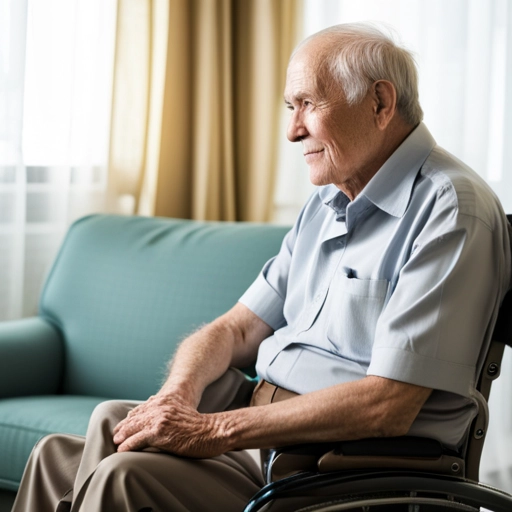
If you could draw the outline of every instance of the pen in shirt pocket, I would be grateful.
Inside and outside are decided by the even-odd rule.
[[[350,279],[355,278],[357,278],[356,273],[353,268],[347,268],[343,269],[345,270],[346,277]]]

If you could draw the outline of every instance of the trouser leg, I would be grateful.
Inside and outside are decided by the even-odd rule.
[[[117,453],[117,448],[113,441],[113,429],[128,413],[133,408],[141,402],[129,401],[109,401],[99,404],[95,409],[91,417],[86,435],[87,440],[74,486],[76,497],[79,489],[82,493],[82,487],[87,484],[89,477],[101,461],[111,455]],[[254,388],[254,383],[248,381],[240,371],[231,368],[219,379],[205,389],[198,410],[203,413],[208,413],[239,408],[248,405]]]
[[[86,437],[87,441],[75,483],[72,512],[124,510],[137,511],[144,509],[159,511],[241,511],[249,499],[262,485],[262,478],[258,467],[248,453],[229,453],[214,458],[197,460],[177,457],[164,453],[138,452],[118,453],[112,439],[112,429],[137,403],[131,402],[110,401],[99,405],[92,415]],[[247,405],[254,386],[239,372],[230,370],[220,379],[205,390],[199,409],[203,413],[236,408]]]
[[[149,507],[154,510],[243,510],[243,505],[262,484],[259,469],[250,456],[243,452],[226,454],[213,459],[203,460],[184,459],[165,454],[138,452],[118,454],[112,439],[112,429],[138,402],[109,401],[99,405],[91,416],[85,444],[83,438],[72,446],[64,440],[71,436],[54,436],[54,442],[41,444],[58,445],[55,449],[35,450],[27,467],[20,490],[18,503],[12,512],[49,512],[69,510],[72,501],[72,512],[85,511],[137,510]],[[248,404],[254,386],[237,371],[231,370],[206,389],[199,408],[200,412],[211,412],[237,408]],[[68,462],[57,472],[52,467],[59,464],[57,454],[61,441],[65,447],[63,458]],[[215,502],[222,499],[221,494],[228,500],[217,508]],[[200,495],[204,500],[200,508],[195,508]],[[41,507],[39,497],[42,493],[46,509]],[[72,485],[74,490],[58,501]],[[134,499],[134,505],[126,508],[125,504]],[[174,508],[163,507],[170,500]],[[150,503],[136,509],[139,503]],[[208,478],[208,471],[215,473]],[[45,472],[39,468],[49,468]],[[144,489],[152,489],[148,494]]]
[[[101,461],[90,476],[86,484],[86,493],[80,490],[73,503],[72,512],[108,511],[153,512],[218,512],[241,512],[249,500],[261,487],[262,481],[259,469],[252,458],[245,452],[232,452],[214,458],[197,460],[177,457],[165,453],[126,452],[113,454]]]
[[[125,418],[129,411],[142,402],[130,401],[107,401],[99,404],[94,410],[89,421],[86,437],[86,441],[80,463],[73,486],[74,490],[74,501],[77,496],[78,492],[85,492],[90,476],[98,465],[102,460],[117,452],[117,448],[113,441],[113,429],[121,420]]]
[[[56,434],[44,437],[35,446],[25,469],[24,475],[12,510],[14,512],[55,512],[60,499],[71,491],[80,462],[86,438],[79,436]]]

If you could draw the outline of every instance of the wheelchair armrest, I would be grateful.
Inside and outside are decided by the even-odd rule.
[[[287,447],[276,450],[269,460],[267,472],[267,481],[274,481],[304,471],[325,473],[323,472],[369,469],[378,469],[422,470],[435,473],[458,476],[465,476],[465,466],[464,459],[457,453],[445,450],[438,441],[426,438],[407,436],[391,438],[373,438],[360,440]]]
[[[0,398],[34,395],[54,394],[58,391],[62,375],[64,356],[61,335],[55,327],[40,317],[36,317],[13,321],[0,322],[0,360],[1,364],[0,379]]]
[[[320,458],[337,446],[337,443],[319,443],[315,444],[309,444],[288,446],[270,450],[270,453],[266,461],[262,461],[263,468],[267,483],[274,482],[283,478],[291,476],[298,473],[306,472],[317,472],[318,468],[317,463]]]

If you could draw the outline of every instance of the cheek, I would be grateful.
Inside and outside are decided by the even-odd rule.
[[[341,158],[346,158],[350,152],[351,144],[351,136],[343,133],[342,134],[341,130],[336,131],[336,128],[334,128],[330,131],[329,136],[326,140],[327,150],[327,154],[331,160],[335,161]]]
[[[346,149],[350,147],[353,137],[351,130],[345,123],[335,118],[332,118],[325,121],[323,125],[323,138],[325,142],[329,147],[330,150],[336,154],[340,154],[346,151]]]

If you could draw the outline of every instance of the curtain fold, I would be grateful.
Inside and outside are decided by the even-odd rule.
[[[110,184],[111,208],[131,213],[211,220],[242,220],[265,221],[271,217],[277,150],[277,134],[287,60],[297,40],[301,0],[118,0],[118,20],[110,160]]]
[[[232,78],[235,72],[233,65],[233,44],[236,38],[232,26],[233,9],[231,0],[196,0],[191,14],[193,40],[192,45],[193,70],[192,75],[193,101],[192,106],[193,122],[191,138],[192,159],[192,218],[203,219],[236,220],[237,216],[234,196],[236,175],[235,170],[235,146],[233,121],[235,113],[233,103],[234,95]]]
[[[114,211],[126,211],[135,208],[133,202],[138,200],[141,186],[141,168],[145,167],[149,118],[150,96],[152,80],[153,24],[152,1],[129,1],[117,0],[117,24],[115,41],[114,79],[112,103],[108,185],[110,209]],[[132,77],[139,77],[135,81]]]

